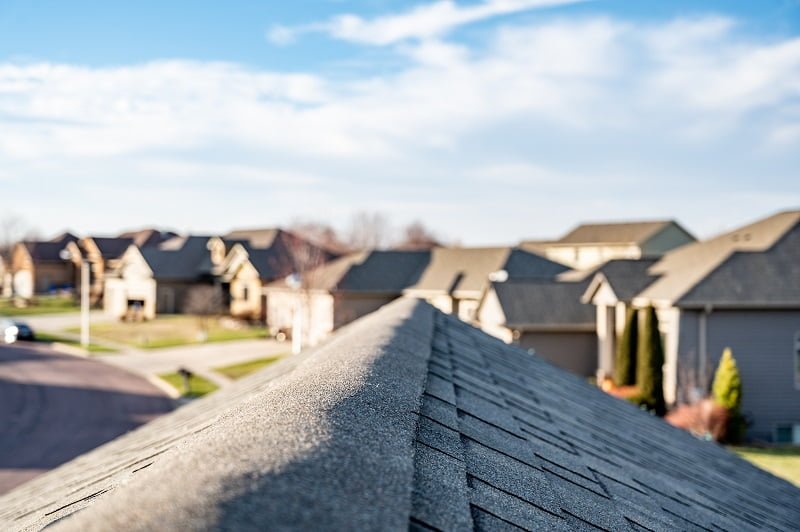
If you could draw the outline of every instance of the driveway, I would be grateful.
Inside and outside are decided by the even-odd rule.
[[[131,350],[116,354],[111,354],[94,357],[95,359],[147,376],[173,372],[182,367],[207,378],[219,385],[227,384],[227,378],[213,372],[215,368],[251,361],[260,358],[270,358],[286,354],[291,351],[291,345],[273,340],[258,339],[252,340],[233,341],[147,350]]]
[[[173,402],[145,379],[126,371],[94,360],[59,354],[45,347],[20,343],[12,346],[0,345],[0,466],[0,489],[1,493],[125,433],[173,408]]]

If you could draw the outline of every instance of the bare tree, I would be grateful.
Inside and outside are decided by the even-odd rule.
[[[353,215],[347,237],[347,243],[351,248],[360,250],[369,249],[382,249],[387,247],[391,244],[392,236],[391,224],[386,216],[379,212],[372,212],[362,211]]]
[[[310,220],[294,220],[289,227],[290,232],[316,245],[338,254],[342,254],[348,252],[349,248],[341,239],[334,228],[325,222]]]
[[[22,240],[35,238],[39,233],[31,227],[19,216],[9,215],[0,220],[0,257],[8,264],[11,259],[11,254],[16,243]]]
[[[441,245],[439,239],[420,221],[414,221],[403,229],[401,240],[396,246],[397,249],[408,250],[427,250]]]

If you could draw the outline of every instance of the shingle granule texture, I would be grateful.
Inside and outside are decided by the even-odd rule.
[[[792,530],[800,525],[800,490],[754,467],[712,443],[700,441],[550,365],[421,302],[403,298],[339,331],[328,343],[298,357],[289,358],[228,388],[187,406],[63,466],[0,498],[0,530],[38,530],[52,523],[55,530],[535,530]]]

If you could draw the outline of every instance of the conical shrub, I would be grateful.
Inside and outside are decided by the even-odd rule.
[[[641,311],[642,315],[639,321],[636,382],[638,390],[638,403],[657,415],[662,416],[667,412],[663,392],[663,376],[664,354],[661,338],[658,326],[658,319],[654,308],[652,305]]]
[[[617,386],[628,386],[636,384],[636,361],[637,339],[638,326],[637,319],[637,310],[633,308],[628,308],[626,315],[626,322],[621,336],[617,344],[615,360],[615,373],[614,381]]]
[[[722,440],[727,443],[738,443],[743,440],[747,427],[747,423],[741,412],[742,390],[742,384],[738,368],[730,348],[725,348],[715,373],[712,389],[713,400],[728,411],[727,427]]]

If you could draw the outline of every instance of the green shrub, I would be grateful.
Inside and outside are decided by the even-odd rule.
[[[615,374],[614,381],[617,386],[629,386],[636,384],[636,371],[637,329],[638,329],[637,318],[637,310],[632,307],[627,310],[625,326],[617,345],[615,361]]]
[[[746,429],[746,422],[741,413],[742,385],[739,370],[730,348],[725,348],[715,373],[712,389],[712,395],[715,402],[728,410],[729,415],[724,440],[729,443],[737,443],[742,440]]]
[[[637,351],[636,382],[638,390],[637,402],[660,417],[666,413],[666,406],[663,391],[663,375],[664,355],[662,343],[658,325],[658,319],[653,305],[643,310],[639,325]]]

